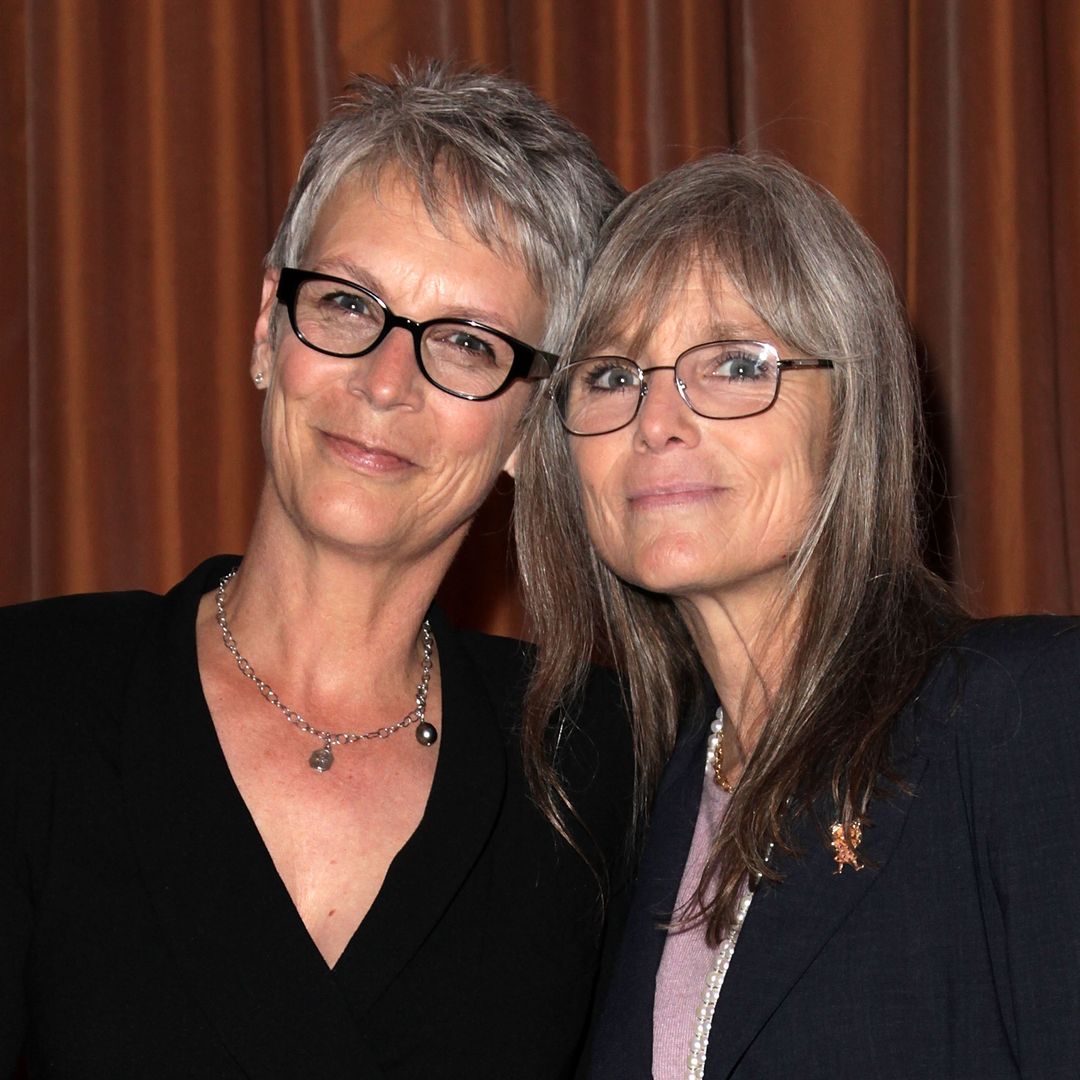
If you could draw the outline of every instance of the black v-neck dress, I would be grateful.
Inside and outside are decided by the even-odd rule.
[[[555,836],[527,795],[515,732],[528,652],[518,643],[455,630],[437,610],[430,613],[441,661],[444,741],[422,823],[392,863],[378,897],[335,967],[329,970],[308,935],[232,780],[217,740],[198,677],[194,625],[199,600],[238,559],[225,556],[203,564],[165,597],[139,593],[64,598],[0,610],[3,749],[0,761],[0,1075],[8,1076],[21,1052],[35,1077],[125,1077],[502,1078],[549,1080],[572,1074],[587,1020],[605,930],[595,880],[584,862]],[[609,680],[597,678],[559,759],[593,841],[620,868],[631,780],[629,744]]]

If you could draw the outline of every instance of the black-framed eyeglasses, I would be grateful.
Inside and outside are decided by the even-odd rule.
[[[767,343],[741,340],[702,343],[682,352],[672,364],[643,368],[629,358],[618,356],[591,356],[571,362],[553,374],[548,389],[564,428],[572,434],[583,436],[607,434],[629,425],[635,418],[648,392],[648,375],[658,371],[671,370],[681,398],[694,413],[705,418],[721,420],[746,418],[765,412],[774,405],[779,396],[781,376],[785,370],[834,368],[832,359],[781,359],[775,347]]]
[[[426,379],[438,389],[461,399],[480,401],[498,396],[513,380],[547,378],[558,358],[474,320],[443,318],[419,322],[393,313],[385,301],[372,291],[349,280],[317,272],[287,267],[281,268],[276,297],[287,308],[292,329],[301,342],[315,350],[336,357],[359,358],[373,351],[394,328],[400,327],[411,333],[418,367]]]

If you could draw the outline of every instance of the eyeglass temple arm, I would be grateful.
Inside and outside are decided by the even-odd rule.
[[[556,354],[536,349],[533,354],[531,363],[527,371],[522,377],[529,380],[540,380],[550,377],[560,357]]]
[[[819,358],[817,359],[782,359],[777,361],[777,366],[778,370],[804,369],[831,369],[835,366],[831,359]]]

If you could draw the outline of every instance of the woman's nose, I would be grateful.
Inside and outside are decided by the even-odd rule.
[[[696,416],[681,396],[676,381],[674,369],[666,367],[649,369],[646,373],[646,391],[640,405],[637,420],[638,434],[643,443],[651,449],[659,449],[673,442],[689,445],[697,444],[699,429]]]
[[[375,408],[391,408],[402,405],[417,405],[423,394],[423,376],[417,363],[413,338],[409,331],[401,327],[394,327],[371,353],[352,359],[353,367],[347,380],[350,392],[366,397]]]

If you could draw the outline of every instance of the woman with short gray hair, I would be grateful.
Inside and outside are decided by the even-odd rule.
[[[1043,618],[973,623],[922,559],[916,480],[924,461],[917,372],[903,316],[882,258],[851,217],[829,194],[780,161],[722,154],[687,165],[633,193],[607,222],[585,292],[571,346],[534,410],[519,452],[516,512],[522,571],[541,649],[524,719],[533,782],[553,820],[567,816],[547,752],[550,715],[586,675],[585,656],[608,653],[628,686],[638,769],[637,816],[649,831],[625,938],[593,1038],[590,1077],[623,1080],[709,1077],[1062,1078],[1080,1073],[1080,843],[1075,825],[1080,818],[1080,620]]]
[[[527,88],[506,78],[427,66],[385,81],[361,77],[313,141],[267,264],[249,374],[264,400],[262,433],[267,469],[247,554],[208,559],[165,597],[139,593],[53,599],[0,612],[9,743],[36,731],[38,750],[0,760],[0,1074],[24,1052],[31,1077],[525,1077],[546,1080],[573,1074],[590,1006],[605,920],[598,882],[617,864],[630,788],[630,755],[595,748],[622,743],[607,682],[592,678],[564,723],[557,782],[579,802],[579,817],[559,835],[529,799],[519,744],[520,696],[531,658],[522,644],[456,629],[432,600],[477,511],[516,445],[522,414],[551,369],[601,222],[622,193],[585,138]]]

